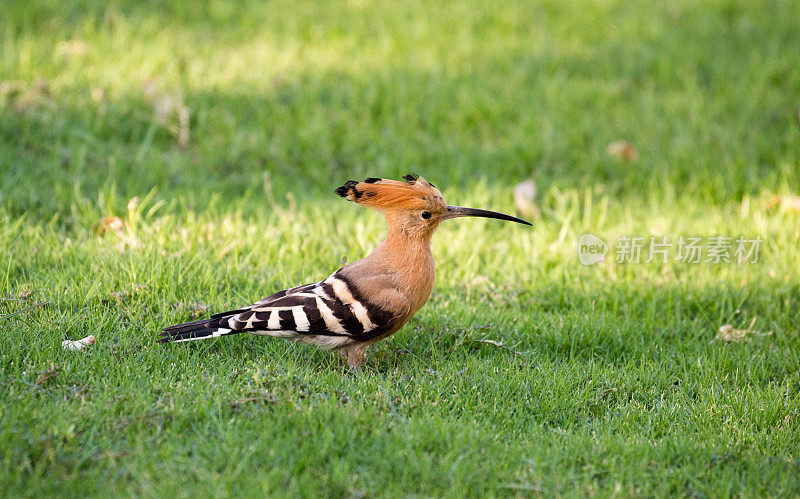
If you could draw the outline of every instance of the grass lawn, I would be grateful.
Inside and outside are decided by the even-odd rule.
[[[266,494],[352,496],[604,495],[800,495],[800,207],[793,205],[800,188],[800,3],[791,0],[723,2],[384,2],[210,1],[207,5],[106,1],[9,1],[0,12],[0,489],[3,496]],[[438,279],[429,302],[400,332],[371,349],[364,370],[353,375],[336,357],[310,346],[245,335],[189,344],[155,345],[161,327],[246,304],[285,287],[321,279],[342,264],[366,255],[385,234],[382,217],[336,197],[331,190],[352,178],[399,176],[419,172],[439,187],[450,203],[514,213],[513,188],[528,177],[538,186],[536,228],[474,218],[445,222],[433,240]],[[682,263],[674,252],[646,263],[650,237],[720,236],[762,239],[757,263]],[[577,241],[584,232],[597,235],[613,247],[604,263],[585,267],[578,262]],[[614,244],[629,236],[646,237],[641,262],[616,262]],[[610,157],[605,147],[622,139],[639,151],[633,162]],[[65,352],[60,341],[93,334],[98,342],[86,352]],[[722,342],[716,335],[723,324],[746,332],[742,341]]]

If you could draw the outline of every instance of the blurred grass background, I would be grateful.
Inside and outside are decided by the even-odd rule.
[[[800,4],[792,1],[727,2],[373,2],[341,2],[5,2],[0,15],[0,283],[0,398],[0,487],[8,494],[230,494],[427,495],[598,494],[789,495],[798,493],[800,358],[800,228],[795,204],[800,186]],[[419,172],[440,188],[450,203],[514,212],[513,187],[531,177],[538,188],[536,230],[477,220],[450,222],[433,241],[439,280],[429,303],[407,327],[374,349],[363,374],[352,377],[328,355],[302,345],[248,337],[154,349],[154,335],[165,325],[250,302],[281,288],[317,279],[372,250],[385,229],[380,217],[342,201],[330,192],[349,178],[396,177]],[[576,241],[586,231],[612,242],[622,235],[760,237],[765,241],[758,264],[577,264]],[[755,319],[753,341],[725,345],[714,337],[724,323],[744,329]],[[91,334],[99,339],[88,355],[62,352],[59,341]],[[639,156],[630,162],[606,153],[607,145],[620,139],[632,144]],[[510,351],[480,342],[486,338],[512,346]]]
[[[3,81],[22,81],[22,96],[5,93],[2,125],[3,205],[18,212],[52,213],[68,207],[77,186],[88,196],[113,186],[124,200],[158,186],[203,207],[210,192],[226,200],[261,194],[262,172],[270,171],[277,188],[317,196],[345,178],[420,172],[445,185],[465,189],[480,179],[505,185],[532,175],[539,184],[561,188],[597,187],[615,198],[678,193],[708,202],[738,201],[742,195],[787,188],[797,191],[798,136],[797,117],[798,6],[796,2],[683,2],[655,6],[645,2],[524,2],[507,4],[342,2],[306,3],[211,2],[189,6],[176,2],[69,2],[11,2],[3,15]],[[171,127],[153,124],[153,105],[145,96],[146,85],[185,104],[191,112],[190,138],[184,151],[179,151]],[[625,138],[640,151],[640,162],[623,165],[602,154],[608,142]],[[46,96],[35,88],[37,79],[45,86]]]

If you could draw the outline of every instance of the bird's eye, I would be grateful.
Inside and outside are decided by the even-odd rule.
[[[432,215],[431,214],[429,211],[424,211],[421,213],[421,217],[424,219],[430,219]]]

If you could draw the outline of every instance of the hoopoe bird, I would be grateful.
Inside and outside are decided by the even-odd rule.
[[[447,205],[439,190],[423,178],[407,174],[401,181],[367,177],[363,182],[350,180],[334,192],[347,200],[383,212],[388,224],[388,236],[367,257],[347,264],[322,281],[280,291],[243,308],[216,314],[207,319],[166,327],[160,335],[159,343],[190,341],[244,333],[292,339],[317,345],[325,349],[339,351],[352,369],[360,368],[364,349],[396,332],[425,304],[431,293],[435,276],[435,266],[430,244],[432,235],[442,221],[459,217],[485,217],[532,225],[524,220],[508,215],[487,210]]]

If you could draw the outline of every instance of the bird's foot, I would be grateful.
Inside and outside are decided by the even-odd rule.
[[[356,371],[360,370],[363,360],[363,350],[357,348],[352,350],[344,351],[339,352],[342,357],[347,363],[351,371]]]
[[[348,352],[347,359],[348,365],[351,370],[360,370],[363,358],[363,351],[360,349],[355,349]]]

